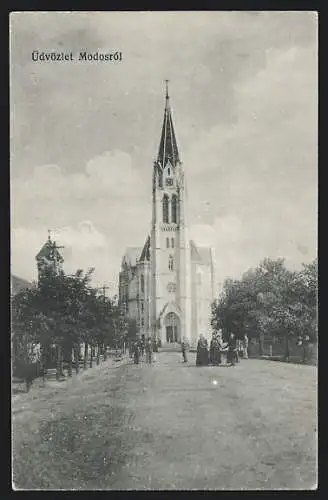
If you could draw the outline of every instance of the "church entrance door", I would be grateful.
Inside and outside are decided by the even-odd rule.
[[[166,316],[165,320],[166,334],[166,340],[168,343],[172,343],[179,342],[180,340],[180,321],[178,316],[174,313],[170,313]]]
[[[173,341],[173,327],[171,326],[167,326],[166,329],[166,340],[168,343],[172,343]]]

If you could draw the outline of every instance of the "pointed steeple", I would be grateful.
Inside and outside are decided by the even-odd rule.
[[[171,112],[169,96],[168,91],[168,80],[165,80],[166,88],[164,118],[163,122],[161,138],[159,148],[157,161],[164,167],[169,159],[174,167],[179,160],[179,154],[174,130]]]

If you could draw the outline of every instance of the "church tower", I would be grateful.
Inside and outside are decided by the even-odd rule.
[[[179,342],[184,337],[190,340],[191,336],[191,257],[188,220],[186,184],[183,165],[180,159],[173,123],[167,84],[166,80],[166,88],[164,118],[157,159],[154,163],[153,168],[152,199],[152,214],[150,267],[151,271],[150,282],[150,323],[152,336],[161,339],[162,343]]]
[[[60,253],[59,253],[58,249],[65,248],[62,246],[57,246],[56,242],[52,240],[50,235],[50,231],[48,231],[48,240],[44,244],[41,249],[38,253],[35,258],[37,262],[38,274],[39,279],[44,276],[58,275],[62,270],[62,265],[64,260]]]

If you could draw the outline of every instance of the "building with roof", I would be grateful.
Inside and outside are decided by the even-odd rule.
[[[195,345],[200,334],[211,337],[211,305],[214,298],[214,270],[213,253],[211,248],[197,246],[189,237],[186,179],[184,167],[180,159],[173,123],[169,95],[166,87],[164,117],[157,159],[154,163],[152,177],[152,224],[143,247],[128,247],[122,259],[121,271],[119,277],[119,303],[124,314],[130,318],[136,319],[139,333],[160,339],[162,343],[180,342],[183,337],[187,338],[191,345]]]
[[[46,273],[58,274],[62,269],[62,265],[64,260],[60,253],[58,250],[59,249],[64,247],[57,246],[56,242],[52,240],[50,235],[50,231],[48,231],[48,238],[38,253],[35,258],[37,263],[38,273],[39,278]]]

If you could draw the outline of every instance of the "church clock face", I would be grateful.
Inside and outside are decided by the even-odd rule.
[[[171,178],[167,178],[166,181],[166,186],[173,186],[173,179]]]
[[[176,287],[175,283],[171,282],[169,284],[168,282],[167,289],[169,293],[172,293],[176,291]]]

